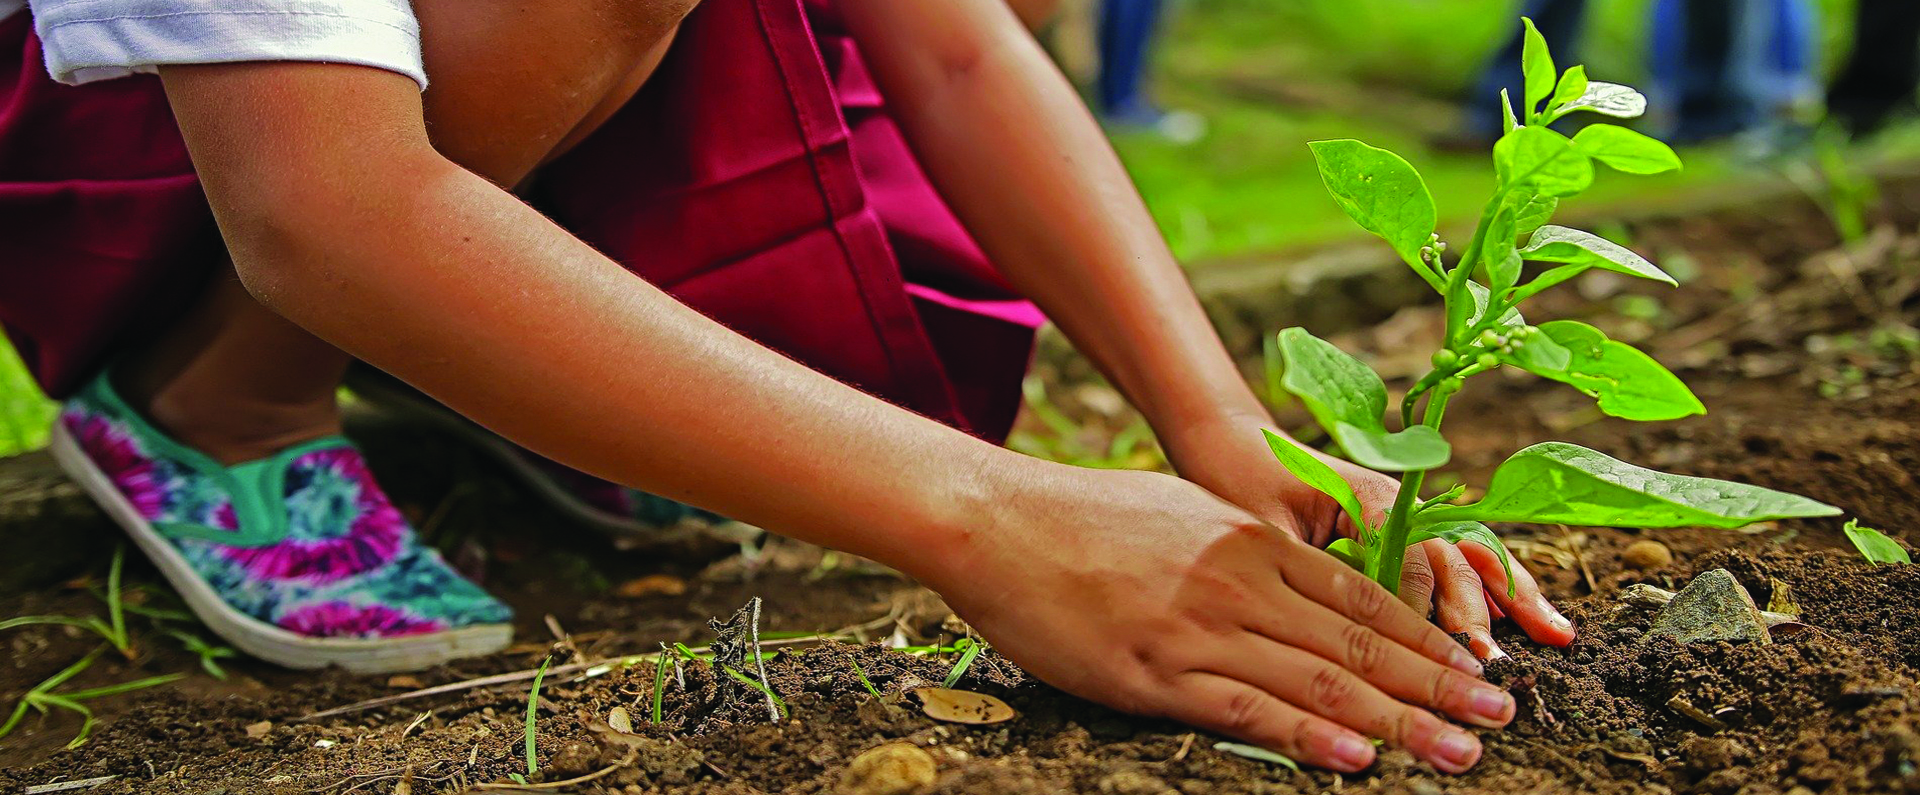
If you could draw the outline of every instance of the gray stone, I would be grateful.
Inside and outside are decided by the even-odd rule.
[[[1769,643],[1771,639],[1765,622],[1752,597],[1726,569],[1714,569],[1699,575],[1667,604],[1655,618],[1647,634],[1649,638],[1659,636],[1670,637],[1682,643],[1723,641]]]

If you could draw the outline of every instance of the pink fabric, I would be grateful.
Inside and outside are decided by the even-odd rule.
[[[989,438],[1002,438],[1011,424],[1039,313],[1000,278],[923,174],[828,0],[707,0],[686,22],[664,64],[632,102],[574,151],[543,169],[527,198],[562,224],[639,275],[721,322],[812,367],[919,412]],[[73,388],[128,336],[151,333],[205,280],[218,249],[211,219],[156,80],[140,76],[69,88],[48,80],[25,14],[0,22],[0,47],[20,57],[0,59],[0,319],[43,384],[57,394]]]

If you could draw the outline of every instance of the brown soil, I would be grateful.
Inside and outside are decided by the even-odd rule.
[[[1222,753],[1178,725],[1124,716],[1046,688],[988,651],[958,686],[1004,697],[1019,717],[991,727],[935,723],[900,693],[944,679],[954,655],[918,658],[859,644],[787,648],[767,668],[791,714],[770,724],[762,695],[697,664],[668,675],[663,722],[648,723],[655,669],[648,664],[582,680],[559,675],[542,690],[538,718],[539,781],[590,780],[542,790],[590,793],[838,793],[851,758],[890,740],[926,747],[938,765],[937,782],[919,791],[947,793],[1294,793],[1356,790],[1384,792],[1811,793],[1920,792],[1920,568],[1868,566],[1846,547],[1834,521],[1778,523],[1738,532],[1500,528],[1583,632],[1570,649],[1534,647],[1509,626],[1498,639],[1515,656],[1488,671],[1521,699],[1521,715],[1506,732],[1485,732],[1487,758],[1466,776],[1447,777],[1395,750],[1359,777],[1294,771]],[[374,447],[397,492],[422,522],[519,609],[526,647],[414,676],[384,677],[291,673],[241,661],[227,683],[199,675],[172,686],[99,702],[104,723],[77,751],[58,750],[79,724],[70,714],[30,718],[0,745],[0,793],[60,780],[116,775],[92,793],[455,793],[522,774],[526,681],[304,721],[306,713],[420,687],[534,667],[550,650],[550,614],[586,658],[651,651],[662,641],[710,641],[706,623],[758,595],[766,601],[763,631],[857,631],[918,641],[952,641],[959,628],[936,598],[889,573],[797,545],[774,544],[751,562],[736,555],[613,556],[521,499],[490,469],[442,441],[422,437]],[[1456,471],[1472,484],[1510,451],[1542,438],[1570,439],[1648,466],[1777,486],[1829,501],[1909,544],[1920,542],[1920,343],[1892,329],[1920,324],[1920,236],[1883,230],[1842,252],[1811,207],[1783,206],[1718,217],[1646,224],[1629,230],[1636,247],[1692,279],[1665,294],[1597,277],[1540,303],[1534,317],[1582,317],[1676,365],[1714,413],[1685,421],[1638,426],[1595,417],[1582,397],[1555,385],[1499,375],[1478,379],[1455,404]],[[1807,628],[1764,645],[1678,645],[1641,639],[1651,614],[1614,598],[1630,582],[1674,587],[1709,567],[1727,567],[1765,604],[1777,583],[1789,584]],[[94,646],[76,631],[31,629],[7,633],[0,692],[6,703]],[[1404,350],[1429,351],[1438,315],[1428,306],[1338,338],[1390,373],[1410,374]],[[1080,366],[1042,367],[1062,407],[1102,435],[1132,422],[1104,387],[1058,376]],[[107,657],[74,683],[83,687],[192,668],[196,661],[162,638],[147,638],[133,661]],[[98,601],[76,587],[0,599],[0,615],[99,612]],[[1675,562],[1650,571],[1628,568],[1620,551],[1650,537],[1673,548]],[[1920,185],[1889,192],[1892,219],[1911,229]],[[614,706],[631,712],[637,736],[607,728]],[[649,575],[686,593],[632,595]],[[886,697],[874,698],[854,673],[853,662]]]

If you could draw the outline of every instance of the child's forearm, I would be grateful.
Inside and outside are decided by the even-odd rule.
[[[867,396],[739,336],[635,277],[497,187],[442,158],[420,137],[378,122],[382,114],[417,114],[418,92],[409,81],[394,85],[372,70],[255,65],[251,79],[222,81],[218,72],[168,73],[168,89],[242,278],[269,307],[337,346],[389,371],[495,431],[563,463],[802,538],[899,564],[936,559],[947,532],[979,517],[997,478],[1015,477],[1037,463]],[[328,128],[343,113],[367,123]]]
[[[998,267],[1051,317],[1149,417],[1165,439],[1228,412],[1266,416],[1218,338],[1123,167],[1077,95],[1000,0],[846,0],[841,6],[892,108],[934,182]]]

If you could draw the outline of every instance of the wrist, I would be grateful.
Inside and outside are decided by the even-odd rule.
[[[894,540],[896,547],[887,554],[872,556],[939,592],[949,577],[965,577],[988,544],[1000,541],[1012,510],[1043,476],[1044,467],[1057,465],[972,439],[948,458],[940,476],[923,481],[924,491],[912,516],[908,517],[909,533],[897,525],[876,527],[870,536]]]

